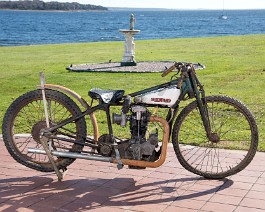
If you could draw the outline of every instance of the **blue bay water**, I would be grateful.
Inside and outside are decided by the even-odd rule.
[[[135,28],[142,31],[136,35],[136,40],[157,39],[191,37],[207,37],[229,35],[265,34],[265,10],[232,10],[226,11],[227,20],[218,19],[222,11],[205,11],[201,10],[191,11],[121,11],[95,12],[46,12],[24,11],[8,11],[0,10],[0,46],[32,45],[39,44],[71,43],[82,42],[115,41],[125,40],[119,29],[128,29],[130,14],[134,13],[136,20]]]

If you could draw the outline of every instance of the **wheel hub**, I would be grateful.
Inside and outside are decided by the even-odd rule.
[[[216,143],[220,142],[220,138],[218,134],[213,132],[211,133],[210,134],[209,138],[211,142]]]
[[[32,133],[33,138],[37,143],[41,143],[40,141],[41,131],[45,129],[47,129],[46,122],[44,121],[40,121],[36,123],[32,128],[31,135]]]

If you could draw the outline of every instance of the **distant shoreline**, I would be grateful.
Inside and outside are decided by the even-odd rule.
[[[33,12],[110,12],[107,10],[28,10],[12,9],[0,9],[0,11],[17,11],[26,12],[24,11]]]
[[[16,1],[0,1],[0,9],[9,10],[16,10],[43,11],[106,11],[109,9],[108,8],[98,5],[86,4],[82,4],[75,2],[58,2],[56,1],[46,2],[39,0],[32,0],[34,1],[27,0],[23,1],[19,0],[14,0]]]

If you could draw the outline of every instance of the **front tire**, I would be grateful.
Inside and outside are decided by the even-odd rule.
[[[42,148],[40,140],[40,131],[46,127],[42,94],[41,90],[33,90],[17,98],[9,107],[5,114],[2,127],[3,139],[7,149],[12,157],[18,162],[30,168],[44,172],[50,172],[55,171],[47,156],[34,153],[28,153],[28,148]],[[75,102],[66,95],[57,91],[47,89],[45,92],[47,103],[50,125],[55,125],[63,120],[72,116],[75,116],[81,113],[80,109]],[[84,117],[83,117],[76,121],[68,124],[52,133],[57,136],[64,136],[83,143],[85,142],[86,134],[86,123]],[[52,145],[55,150],[62,151],[80,152],[84,145],[70,143],[57,139],[50,139],[49,142],[52,142]],[[68,158],[53,157],[58,168],[59,169],[64,169],[76,159]]]
[[[218,142],[211,142],[207,137],[196,101],[192,102],[181,111],[175,122],[172,134],[172,141],[176,155],[179,161],[184,168],[194,173],[205,177],[206,178],[217,179],[226,177],[237,173],[245,168],[252,160],[256,152],[258,144],[258,129],[254,117],[245,105],[238,101],[232,98],[224,96],[210,96],[206,98],[210,123],[212,132],[217,134],[220,139]]]

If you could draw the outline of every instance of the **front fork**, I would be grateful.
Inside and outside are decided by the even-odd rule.
[[[193,76],[190,77],[192,81],[192,85],[194,85],[194,88],[193,88],[198,106],[201,117],[205,130],[208,140],[214,143],[218,143],[220,140],[219,136],[214,132],[212,130],[209,114],[207,103],[204,90],[203,85],[201,85],[196,75],[194,73]]]

